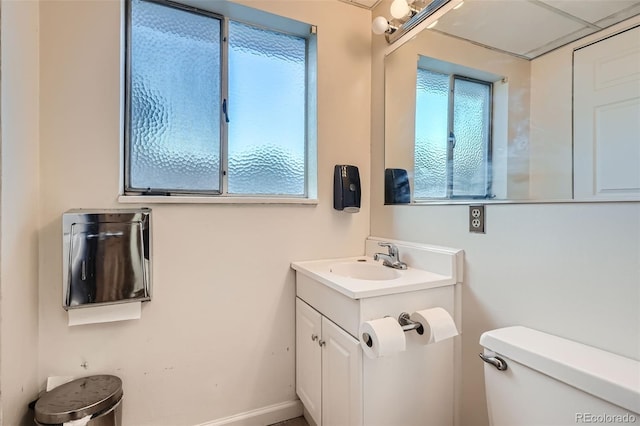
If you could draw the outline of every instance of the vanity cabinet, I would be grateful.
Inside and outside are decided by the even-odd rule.
[[[402,312],[410,313],[439,306],[454,316],[456,301],[461,294],[455,290],[462,274],[463,255],[460,250],[396,242],[409,266],[406,270],[391,270],[372,258],[382,240],[371,237],[366,243],[366,255],[349,258],[315,260],[292,263],[296,285],[296,392],[304,406],[306,420],[318,426],[453,426],[456,403],[454,384],[457,380],[455,340],[449,339],[433,344],[424,344],[416,331],[405,333],[406,350],[386,357],[372,358],[366,355],[358,340],[360,326],[363,322],[389,316],[397,319]]]
[[[362,350],[357,340],[329,319],[299,298],[296,298],[296,392],[313,420],[318,426],[339,425],[362,426]]]

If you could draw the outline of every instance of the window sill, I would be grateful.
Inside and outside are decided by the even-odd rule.
[[[267,197],[238,197],[226,196],[222,197],[206,196],[180,196],[178,195],[168,196],[119,195],[118,200],[119,203],[152,204],[275,204],[318,205],[318,199],[301,198]]]

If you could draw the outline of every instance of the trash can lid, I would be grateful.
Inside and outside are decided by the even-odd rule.
[[[83,418],[89,415],[97,414],[110,408],[119,402],[123,394],[121,378],[111,375],[95,375],[74,380],[53,389],[40,397],[35,406],[35,420],[40,423],[47,424],[58,424]]]

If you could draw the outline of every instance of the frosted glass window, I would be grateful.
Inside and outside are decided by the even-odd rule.
[[[127,4],[127,73],[125,146],[125,193],[148,195],[240,195],[306,197],[315,192],[309,185],[309,169],[314,170],[315,130],[308,123],[315,123],[315,109],[311,100],[315,99],[315,36],[310,25],[238,5],[225,8],[234,18],[173,3],[148,0],[130,0]],[[235,20],[243,16],[265,21],[255,24]],[[262,24],[271,22],[277,29]],[[212,1],[211,8],[220,4]]]
[[[130,186],[136,189],[158,191],[183,190],[218,191],[220,183],[220,131],[221,49],[220,44],[221,20],[146,1],[133,0],[131,5],[130,64],[130,115],[129,158]]]
[[[454,89],[454,99],[453,132],[455,136],[455,146],[453,150],[453,196],[471,197],[485,195],[490,182],[488,182],[490,127],[491,95],[490,86],[483,83],[456,78]]]
[[[423,69],[418,69],[417,80],[416,107],[415,152],[414,198],[442,198],[447,196],[448,117],[449,93],[449,76]]]
[[[491,149],[491,83],[451,75],[418,68],[416,88],[416,110],[414,167],[414,199],[453,198],[491,198]]]
[[[229,31],[229,171],[228,175],[229,193],[244,194],[272,194],[303,195],[305,190],[306,39],[255,27],[231,21]]]

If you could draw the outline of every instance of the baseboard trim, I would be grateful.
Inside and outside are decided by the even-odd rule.
[[[294,400],[268,406],[227,417],[203,423],[195,426],[265,426],[284,421],[293,418],[301,416],[303,412],[303,406],[300,400]]]

